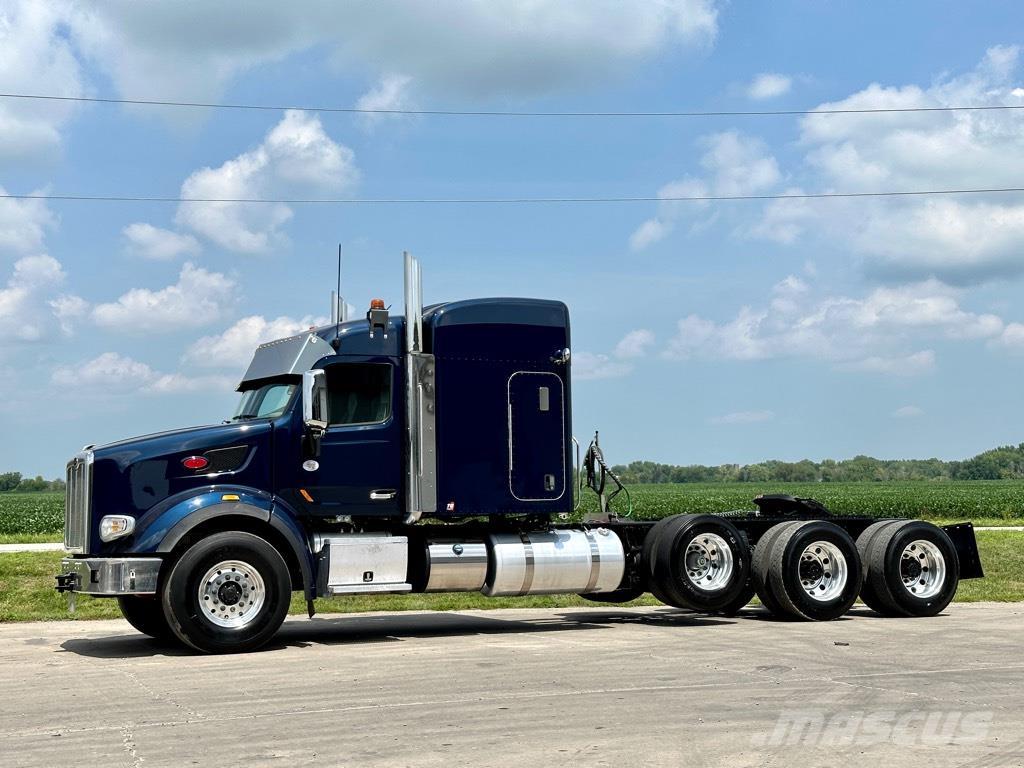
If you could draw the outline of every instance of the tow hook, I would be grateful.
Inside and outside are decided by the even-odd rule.
[[[60,593],[71,592],[76,588],[77,582],[77,574],[70,572],[69,573],[59,574],[55,576],[56,581],[56,585],[55,589]]]

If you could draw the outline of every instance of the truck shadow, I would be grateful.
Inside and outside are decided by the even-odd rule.
[[[356,645],[369,643],[398,642],[410,639],[475,635],[511,635],[550,632],[570,632],[599,629],[618,624],[641,624],[683,628],[693,628],[731,624],[735,620],[671,609],[660,609],[648,612],[609,609],[596,609],[535,617],[496,618],[491,615],[435,612],[420,613],[408,612],[379,615],[320,614],[314,620],[287,620],[272,641],[255,653],[315,645]],[[195,655],[191,650],[157,641],[137,633],[94,638],[69,639],[60,645],[63,651],[91,658],[128,658]]]

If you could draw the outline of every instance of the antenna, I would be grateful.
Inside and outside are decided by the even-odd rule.
[[[341,296],[340,287],[341,281],[342,259],[342,244],[338,243],[338,250],[337,273],[337,289],[333,297],[332,317],[335,321],[335,336],[331,343],[331,345],[337,354],[340,345],[340,325],[343,319],[344,311],[343,312],[344,300]]]

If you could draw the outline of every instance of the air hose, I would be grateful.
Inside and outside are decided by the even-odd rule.
[[[620,493],[624,494],[627,504],[627,512],[621,517],[631,517],[633,510],[630,493],[617,476],[606,464],[599,443],[599,436],[596,432],[585,454],[583,462],[586,475],[586,486],[595,492],[599,497],[602,514],[614,514],[612,503]],[[615,490],[609,494],[605,493],[606,485],[609,479],[615,486]]]

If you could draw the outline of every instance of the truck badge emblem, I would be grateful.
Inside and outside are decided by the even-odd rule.
[[[315,460],[310,459],[303,462],[302,467],[305,470],[311,472],[315,471],[319,469],[319,463]]]

